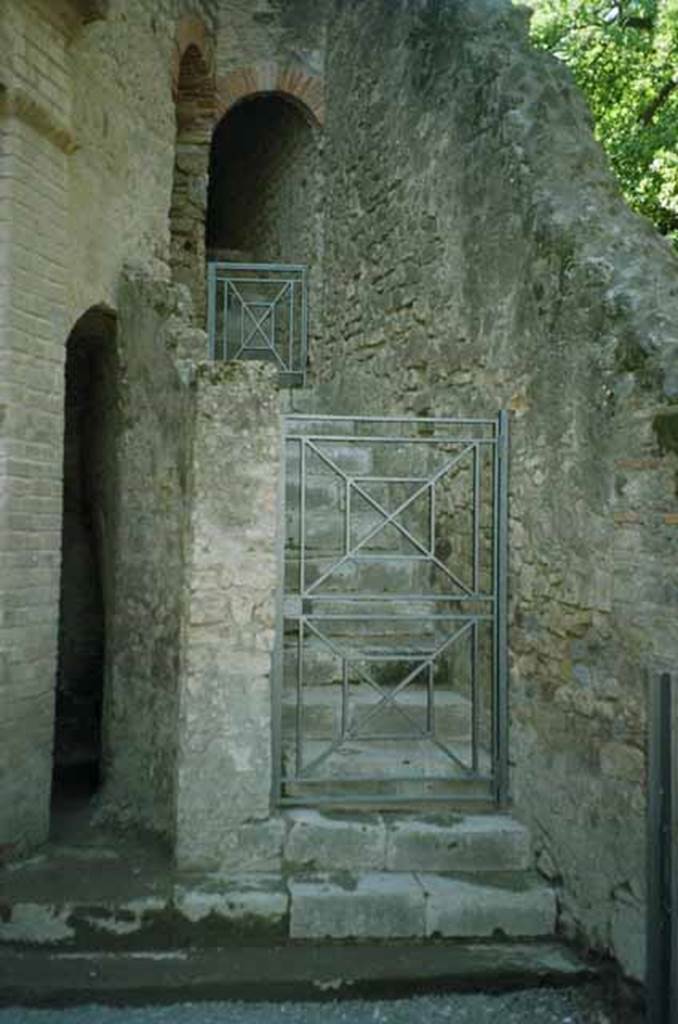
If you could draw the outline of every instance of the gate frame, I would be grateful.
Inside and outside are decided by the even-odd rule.
[[[491,794],[498,809],[505,809],[510,803],[508,665],[508,535],[509,475],[509,410],[500,410],[495,418],[338,415],[283,413],[280,435],[280,480],[278,498],[278,585],[276,599],[275,647],[272,662],[272,763],[271,796],[273,806],[319,806],[340,803],[387,803],[388,799],[355,795],[344,797],[291,797],[283,795],[285,780],[282,774],[282,720],[284,680],[283,676],[285,601],[285,537],[287,422],[292,421],[355,422],[477,424],[493,425],[495,433],[493,459],[494,486],[493,501],[493,578],[494,582],[493,645],[494,672],[493,677],[492,762]],[[397,804],[429,802],[464,803],[463,795],[429,796],[419,798],[397,798]]]

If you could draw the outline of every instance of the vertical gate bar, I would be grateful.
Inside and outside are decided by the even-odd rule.
[[[480,458],[479,447],[476,443],[473,450],[473,589],[474,593],[478,593],[479,589],[480,534],[480,510],[479,506],[480,496]]]
[[[648,829],[647,883],[648,901],[647,912],[646,985],[648,997],[648,1024],[671,1024],[670,1012],[671,986],[671,915],[670,896],[672,887],[671,872],[671,731],[672,706],[670,675],[664,674],[651,679],[649,700]]]
[[[345,506],[344,529],[344,553],[347,557],[350,551],[351,533],[351,481],[349,477],[345,477]]]
[[[342,739],[346,737],[348,722],[348,666],[346,658],[342,658],[342,700],[341,723],[341,735]]]
[[[478,775],[479,765],[479,741],[480,707],[478,688],[478,656],[479,652],[478,637],[478,623],[475,619],[471,628],[471,681],[472,703],[472,769],[474,773]]]
[[[224,360],[228,360],[229,318],[229,309],[230,283],[227,277],[224,281],[224,287],[223,310],[222,314],[223,318],[223,330],[222,347]]]
[[[290,312],[289,316],[290,320],[290,344],[293,345],[293,338],[295,327],[295,312],[294,314],[295,306],[294,299],[295,293],[294,284],[290,289]]]
[[[214,263],[208,263],[208,270],[208,347],[209,358],[214,361],[216,357],[216,303],[217,299],[216,290],[216,267]]]
[[[305,593],[306,585],[305,562],[306,520],[306,442],[305,438],[300,438],[300,497],[299,520],[299,563],[300,597]]]
[[[293,343],[294,329],[292,322],[290,311],[290,301],[288,297],[287,305],[288,307],[288,318],[289,322],[288,339],[288,370],[292,372],[294,363],[294,347]],[[294,282],[292,281],[289,286],[288,293],[290,297],[294,287]]]
[[[436,515],[435,492],[435,485],[431,483],[428,488],[429,494],[429,554],[433,555],[435,551],[436,537]]]
[[[286,511],[286,456],[289,443],[286,439],[286,424],[282,416],[279,446],[279,482],[276,502],[278,511],[276,542],[277,583],[276,602],[276,620],[272,675],[272,712],[271,735],[272,775],[271,781],[273,800],[277,802],[282,796],[282,714],[284,679],[284,604],[285,582],[285,533]]]
[[[305,374],[308,351],[308,272],[306,267],[303,267],[301,274],[302,289],[301,306],[301,326],[300,349],[300,363],[299,370]]]
[[[428,694],[427,709],[427,730],[430,735],[434,735],[436,722],[435,717],[435,696],[434,677],[433,675],[434,667],[432,659],[428,664],[427,685]]]
[[[509,787],[508,772],[508,708],[507,675],[507,578],[508,490],[508,413],[502,409],[497,418],[495,453],[495,513],[494,536],[495,543],[494,590],[494,763],[494,793],[496,802],[501,806],[507,804]]]
[[[271,321],[271,346],[274,352],[278,351],[277,350],[276,337],[276,304],[274,301],[271,307],[271,311],[270,315]]]
[[[240,301],[240,338],[238,343],[238,350],[237,354],[243,350],[246,346],[245,321],[246,304],[243,297]]]
[[[297,673],[296,712],[295,716],[296,722],[296,756],[295,763],[297,777],[301,774],[303,763],[303,680],[304,676],[303,669],[304,631],[304,620],[301,615],[298,620],[297,649]]]
[[[671,799],[670,804],[670,853],[671,857],[670,874],[672,885],[670,897],[671,945],[671,959],[670,970],[671,986],[669,998],[669,1020],[678,1022],[678,680],[675,675],[671,677],[670,690],[670,702],[671,720],[670,737],[671,741],[670,766]]]

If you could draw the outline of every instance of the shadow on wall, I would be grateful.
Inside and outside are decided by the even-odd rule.
[[[111,310],[96,307],[81,316],[67,340],[62,523],[62,554],[53,771],[53,801],[57,804],[69,798],[91,796],[102,780],[102,720],[107,658],[107,630],[112,605],[113,555],[115,531],[117,401],[119,371],[116,347],[116,316]]]

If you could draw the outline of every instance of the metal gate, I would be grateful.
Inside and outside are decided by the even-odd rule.
[[[507,413],[494,419],[288,416],[285,420],[285,529],[284,576],[278,628],[278,662],[274,736],[277,796],[282,803],[373,802],[507,798],[506,556],[507,552]]]

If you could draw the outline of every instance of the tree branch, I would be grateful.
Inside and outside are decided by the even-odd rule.
[[[678,86],[678,77],[667,80],[656,95],[640,114],[640,120],[643,125],[648,125],[658,111],[666,102],[672,93]]]

